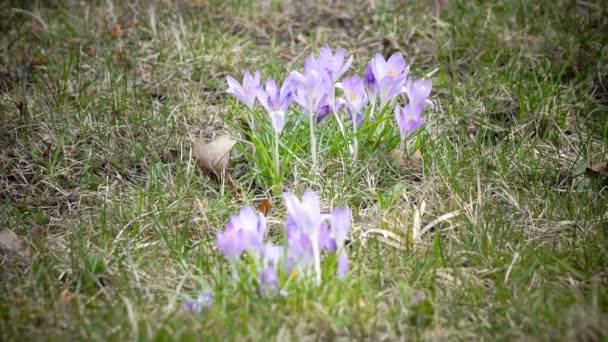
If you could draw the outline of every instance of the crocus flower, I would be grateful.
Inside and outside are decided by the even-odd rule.
[[[361,111],[364,106],[367,102],[367,95],[365,90],[365,86],[363,81],[358,75],[354,75],[350,77],[345,77],[342,82],[342,87],[344,94],[346,102],[353,111],[357,112]]]
[[[348,259],[344,245],[345,240],[349,230],[350,230],[351,218],[351,212],[349,206],[345,206],[341,208],[335,208],[332,213],[330,219],[332,236],[337,248],[338,253],[338,259],[337,272],[339,276],[344,276],[348,270]]]
[[[295,221],[292,217],[288,216],[286,224],[288,251],[288,255],[286,268],[289,273],[294,267],[301,271],[305,270],[312,266],[314,261],[314,254],[310,237],[298,227]],[[336,251],[336,244],[327,226],[326,222],[322,221],[320,225],[318,237],[318,245],[320,250],[324,248],[331,252]]]
[[[317,194],[311,190],[307,190],[304,194],[301,201],[294,195],[290,193],[283,193],[283,196],[288,215],[291,217],[296,226],[309,236],[312,237],[318,237],[319,232],[322,220],[322,217],[320,205],[320,200]]]
[[[364,74],[365,86],[368,94],[369,99],[372,103],[376,103],[378,85],[375,77],[371,67],[371,60],[370,62],[366,68]]]
[[[356,126],[359,126],[363,119],[362,110],[366,103],[368,99],[363,80],[357,75],[354,75],[350,77],[345,77],[342,82],[342,87],[345,98],[348,105],[348,113],[351,119],[355,122]]]
[[[287,216],[286,226],[288,253],[286,267],[287,271],[291,272],[294,267],[301,271],[307,268],[313,264],[313,255],[312,246],[308,235],[299,228],[292,216]]]
[[[430,94],[432,86],[432,81],[428,80],[420,79],[413,81],[410,77],[405,84],[405,89],[410,102],[416,108],[418,105],[427,103],[427,100]]]
[[[183,311],[187,311],[199,314],[202,312],[203,308],[207,307],[212,306],[214,301],[213,296],[213,291],[210,289],[204,289],[197,296],[196,300],[192,300],[186,299],[183,304],[182,309]]]
[[[321,279],[320,258],[320,252],[321,244],[319,240],[321,233],[321,224],[323,220],[320,207],[320,200],[317,194],[311,190],[307,190],[304,194],[301,202],[297,197],[290,193],[284,193],[283,196],[291,225],[296,227],[302,233],[306,235],[312,245],[313,257],[317,284],[320,284]]]
[[[329,92],[332,87],[332,83],[327,73],[314,69],[305,70],[304,74],[294,70],[289,74],[288,79],[293,85],[293,99],[301,106],[305,109],[305,114],[312,115],[319,113],[319,110],[328,104]]]
[[[370,61],[366,70],[366,79],[368,88],[372,88],[372,93],[378,95],[380,99],[380,104],[381,108],[395,97],[401,90],[406,81],[409,69],[403,56],[400,52],[396,52],[386,60],[379,52]]]
[[[273,128],[276,132],[280,133],[283,129],[285,121],[285,113],[292,99],[292,93],[289,82],[284,82],[280,88],[278,87],[273,79],[269,78],[266,83],[266,88],[265,90],[260,87],[257,92],[257,97],[260,103],[270,116]]]
[[[259,71],[256,71],[254,76],[252,77],[249,71],[245,71],[242,85],[236,80],[231,76],[227,76],[227,82],[229,86],[227,92],[235,95],[238,100],[244,102],[252,110],[257,94],[258,90],[260,87],[260,75]]]
[[[264,235],[266,227],[266,219],[264,215],[260,213],[256,214],[251,207],[247,206],[240,209],[239,215],[232,215],[227,225],[225,231],[216,233],[218,247],[230,260],[239,257],[246,249],[253,257],[258,257],[263,248]]]
[[[258,277],[259,285],[259,292],[261,296],[265,296],[269,292],[275,295],[279,293],[279,289],[280,285],[276,269],[272,266],[267,266],[260,272]]]
[[[424,103],[420,103],[414,107],[411,102],[401,107],[397,104],[394,111],[396,119],[402,138],[403,138],[419,129],[423,125],[425,118],[421,116],[421,114],[424,108]]]
[[[345,50],[341,48],[337,49],[334,55],[332,50],[328,45],[324,45],[320,50],[317,60],[312,53],[305,62],[305,71],[312,69],[321,70],[327,73],[332,83],[335,83],[351,66],[353,58],[352,55],[346,62],[344,61],[345,55]]]

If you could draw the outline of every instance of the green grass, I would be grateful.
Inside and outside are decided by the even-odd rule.
[[[46,339],[121,340],[279,339],[366,339],[605,340],[608,321],[608,182],[605,178],[587,179],[581,175],[586,165],[608,161],[608,8],[604,2],[544,1],[421,1],[404,3],[380,0],[319,2],[179,1],[169,6],[164,2],[37,2],[27,7],[16,1],[0,4],[0,224],[33,243],[38,230],[44,232],[43,244],[32,244],[32,258],[4,257],[0,260],[0,340]],[[392,164],[386,154],[396,142],[360,146],[358,167],[353,168],[340,140],[321,131],[322,170],[316,183],[310,181],[308,147],[285,133],[281,153],[298,148],[283,176],[280,190],[271,193],[272,181],[239,151],[234,151],[231,169],[238,185],[234,189],[208,179],[197,167],[190,150],[199,136],[208,139],[224,133],[239,134],[233,123],[238,116],[225,89],[225,76],[256,69],[275,79],[302,65],[304,57],[326,43],[343,47],[356,57],[351,71],[360,73],[375,51],[387,55],[399,49],[413,67],[410,73],[432,79],[436,113],[430,113],[419,141],[423,165],[404,169]],[[328,277],[321,288],[298,285],[283,299],[260,298],[252,279],[233,283],[228,263],[215,246],[215,234],[242,205],[254,205],[270,194],[274,204],[269,217],[271,238],[280,242],[284,214],[280,191],[303,192],[309,186],[321,193],[324,210],[347,204],[354,210],[349,275],[343,279]],[[422,226],[447,213],[459,211],[460,215],[439,223],[416,244],[395,247],[379,236],[365,233],[369,228],[382,229],[409,239],[415,215],[424,203]],[[203,286],[214,290],[215,304],[199,315],[180,311],[184,296],[195,297]],[[122,36],[112,38],[115,23],[121,23]]]

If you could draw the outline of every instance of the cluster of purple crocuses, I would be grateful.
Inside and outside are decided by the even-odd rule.
[[[280,87],[271,77],[267,80],[265,90],[260,84],[260,74],[257,70],[253,77],[249,71],[245,72],[242,84],[230,76],[226,77],[229,87],[227,91],[233,94],[252,111],[256,98],[269,115],[275,132],[275,164],[278,164],[278,143],[279,135],[284,128],[285,120],[291,102],[295,101],[309,118],[311,141],[311,154],[314,170],[316,170],[316,141],[314,133],[314,124],[319,123],[331,113],[339,117],[341,112],[345,112],[351,120],[354,133],[364,118],[367,106],[371,106],[368,119],[373,120],[377,103],[381,111],[395,102],[394,114],[403,141],[412,133],[420,128],[425,120],[422,114],[426,104],[432,108],[432,104],[428,99],[432,85],[430,80],[408,78],[409,67],[401,53],[397,51],[386,60],[379,52],[369,62],[362,78],[357,75],[346,76],[340,81],[341,77],[351,66],[353,57],[345,58],[345,49],[339,49],[334,53],[330,47],[326,45],[321,48],[317,58],[311,53],[305,60],[303,71],[291,71]],[[396,102],[398,94],[406,93],[409,101],[403,106]],[[356,161],[356,139],[355,137],[354,157]],[[340,88],[341,96],[336,96],[336,90]]]
[[[284,193],[283,197],[287,213],[285,227],[287,238],[286,247],[265,242],[266,228],[266,217],[261,213],[257,213],[249,206],[242,207],[238,215],[231,216],[225,230],[217,232],[217,245],[228,260],[233,263],[237,263],[243,253],[247,253],[255,261],[259,271],[258,279],[262,296],[269,292],[276,294],[282,291],[278,273],[281,267],[285,270],[286,274],[308,276],[314,276],[314,280],[317,285],[321,283],[321,253],[324,248],[331,253],[337,253],[337,276],[344,276],[348,270],[348,260],[344,244],[351,225],[351,212],[348,206],[336,208],[329,214],[322,214],[321,209],[320,198],[313,190],[307,190],[301,199],[290,193]]]

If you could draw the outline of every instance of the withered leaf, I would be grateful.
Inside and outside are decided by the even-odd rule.
[[[0,256],[12,256],[17,255],[26,258],[30,256],[30,253],[28,243],[24,240],[20,238],[11,230],[5,228],[0,231]]]
[[[72,292],[67,288],[66,288],[61,292],[60,297],[60,303],[64,305],[69,303],[74,299],[75,295],[73,292]]]
[[[258,206],[259,211],[265,216],[268,216],[268,214],[272,207],[272,203],[271,198],[267,198],[263,200]]]
[[[603,162],[605,163],[601,163],[595,164],[590,167],[585,168],[584,176],[587,178],[593,178],[597,177],[601,175],[608,176],[608,162]]]
[[[406,170],[422,170],[422,156],[419,150],[416,151],[411,155],[407,158],[400,149],[395,149],[390,151],[388,155],[388,159],[390,163],[394,165],[397,169]]]
[[[117,39],[115,38],[119,38],[122,34],[121,24],[116,24],[114,27],[113,31],[111,33],[112,38]]]
[[[237,142],[228,135],[222,135],[207,143],[202,138],[195,144],[193,153],[198,165],[208,177],[218,179],[224,176],[227,176],[227,169],[230,157],[230,152],[236,143]]]

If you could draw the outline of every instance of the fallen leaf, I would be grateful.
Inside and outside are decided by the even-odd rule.
[[[32,61],[32,65],[35,66],[39,66],[46,65],[48,62],[47,58],[43,55],[40,52]]]
[[[258,208],[260,212],[264,214],[264,216],[268,216],[268,214],[272,207],[272,202],[270,198],[266,198],[259,204]]]
[[[115,50],[116,57],[118,62],[122,62],[124,59],[124,55],[122,49],[120,47],[116,47]]]
[[[94,57],[93,58],[97,56],[97,48],[94,46],[90,46],[87,52],[87,53],[90,57]]]
[[[601,163],[595,164],[590,167],[585,168],[584,175],[587,178],[593,178],[597,177],[601,175],[608,176],[608,162],[603,162],[605,163]]]
[[[230,152],[236,143],[237,142],[228,135],[222,135],[207,143],[201,138],[194,147],[193,155],[196,160],[198,165],[208,177],[219,179],[227,176],[227,169],[230,157]]]
[[[114,27],[113,31],[111,33],[112,38],[117,39],[115,38],[119,38],[122,34],[122,30],[120,24],[116,24]]]
[[[72,292],[67,288],[66,288],[61,292],[60,297],[60,303],[64,305],[69,303],[74,299],[75,295],[73,292]]]
[[[28,243],[24,240],[20,238],[11,230],[5,228],[0,231],[0,255],[4,256],[8,256],[17,255],[25,258],[30,256],[30,253]]]
[[[35,225],[30,229],[29,234],[29,239],[34,246],[39,249],[42,247],[45,241],[46,233],[46,231],[44,227],[40,225]]]
[[[422,163],[423,159],[421,154],[419,150],[415,151],[409,158],[406,158],[401,149],[393,149],[388,155],[388,160],[397,168],[403,170],[407,169],[408,170],[422,170]]]

